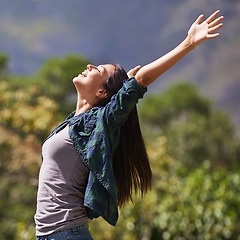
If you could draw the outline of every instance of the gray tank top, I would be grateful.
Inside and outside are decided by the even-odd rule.
[[[68,229],[86,223],[88,219],[83,204],[85,189],[87,185],[89,171],[76,151],[72,143],[68,133],[68,126],[60,131],[44,142],[42,150],[43,161],[39,175],[39,182],[37,200],[37,210],[35,215],[36,231],[37,236],[47,235],[59,230]]]

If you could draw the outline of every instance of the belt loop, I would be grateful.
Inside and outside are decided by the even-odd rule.
[[[75,227],[73,229],[72,227],[72,231],[74,234],[78,233],[78,229],[79,228]]]

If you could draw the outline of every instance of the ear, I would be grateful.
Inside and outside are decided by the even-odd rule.
[[[101,89],[97,91],[96,96],[103,99],[108,97],[108,93],[107,90],[103,89]]]

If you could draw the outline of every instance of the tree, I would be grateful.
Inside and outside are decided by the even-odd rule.
[[[5,75],[7,74],[8,66],[8,60],[9,60],[7,55],[2,53],[0,53],[0,76],[1,78]]]
[[[234,127],[228,116],[223,112],[214,108],[212,101],[205,97],[201,96],[196,87],[189,83],[180,83],[173,86],[160,95],[154,95],[149,97],[144,100],[139,111],[142,123],[145,128],[148,132],[148,136],[153,134],[152,138],[159,134],[167,137],[168,141],[168,146],[170,155],[175,158],[183,164],[189,169],[197,167],[201,165],[203,161],[211,159],[212,166],[221,165],[232,165],[236,164],[239,158],[240,148],[239,141],[236,137]]]
[[[91,61],[81,56],[73,54],[70,54],[62,58],[52,58],[45,62],[43,66],[39,71],[36,76],[38,84],[42,92],[42,94],[52,99],[58,103],[61,107],[61,111],[64,115],[68,114],[75,106],[76,99],[72,100],[72,96],[76,93],[75,87],[72,81],[72,79],[80,73],[81,73],[86,69],[86,65]]]
[[[222,168],[211,169],[211,165],[210,161],[204,161],[199,167],[184,175],[182,173],[181,166],[178,165],[178,160],[171,157],[167,150],[167,137],[160,137],[152,141],[148,141],[147,147],[153,172],[153,182],[152,189],[142,200],[137,196],[134,197],[134,204],[127,204],[120,212],[120,217],[115,229],[101,219],[95,220],[90,223],[90,229],[95,240],[136,240],[140,239],[157,240],[166,240],[170,239],[179,240],[185,239],[222,240],[234,240],[240,238],[240,224],[239,226],[240,215],[237,210],[240,203],[240,199],[239,195],[240,191],[240,172],[239,167],[233,170]]]
[[[34,239],[34,228],[33,217],[35,210],[36,203],[37,179],[39,168],[41,161],[41,143],[44,138],[54,126],[56,122],[54,117],[59,106],[52,100],[44,96],[38,96],[39,90],[35,86],[17,90],[17,91],[11,89],[7,81],[0,81],[0,88],[0,154],[0,190],[1,194],[0,199],[0,240],[16,239],[27,240]]]

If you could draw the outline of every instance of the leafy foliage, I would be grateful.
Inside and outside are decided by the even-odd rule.
[[[60,105],[62,110],[58,111],[59,115],[56,119],[61,119],[72,110],[75,106],[75,97],[76,91],[73,82],[72,83],[73,78],[83,71],[86,67],[86,66],[90,61],[84,57],[74,54],[69,54],[61,58],[52,58],[47,60],[35,75],[31,76],[12,76],[9,80],[9,82],[11,89],[17,90],[30,87],[33,92],[33,87],[35,87],[36,94],[39,96],[43,96],[48,98],[55,102],[59,107]],[[35,97],[31,100],[34,101]]]
[[[149,124],[159,126],[163,129],[167,128],[173,121],[177,121],[186,116],[190,112],[194,112],[206,116],[209,114],[211,106],[210,105],[210,100],[200,95],[198,91],[194,85],[187,83],[182,83],[174,85],[165,92],[160,95],[153,95],[145,98],[141,106],[140,113],[141,119]]]
[[[6,73],[7,72],[8,56],[6,54],[0,53],[0,76],[3,77]]]
[[[148,148],[154,176],[153,183],[153,188],[142,201],[136,195],[134,204],[130,204],[121,210],[120,219],[115,228],[109,226],[104,222],[96,220],[91,223],[91,227],[94,239],[99,240],[121,239],[122,240],[136,240],[141,239],[159,240],[175,239],[173,240],[192,239],[214,240],[233,239],[239,239],[240,235],[239,216],[237,209],[240,202],[239,191],[240,172],[237,170],[231,171],[224,168],[218,168],[213,171],[211,170],[209,161],[204,161],[201,166],[187,175],[181,175],[183,166],[179,165],[167,152],[167,139],[164,137],[160,137],[153,143],[149,143]]]
[[[84,70],[89,62],[90,61],[78,55],[71,54],[61,58],[52,58],[45,62],[43,66],[37,74],[38,82],[44,93],[47,96],[55,99],[55,101],[62,101],[60,102],[66,101],[66,97],[71,94],[75,93],[75,89],[72,83],[72,79]]]
[[[209,160],[212,166],[221,165],[232,165],[237,164],[240,155],[240,146],[235,134],[234,127],[228,116],[224,113],[214,108],[211,100],[201,96],[197,89],[194,85],[187,83],[180,83],[171,87],[164,93],[160,95],[153,95],[145,99],[142,104],[140,110],[140,115],[148,135],[154,136],[161,134],[167,137],[168,143],[169,153],[189,169],[197,167],[205,160]]]
[[[34,86],[24,89],[20,89],[16,91],[12,91],[7,81],[0,81],[0,106],[1,110],[0,115],[0,187],[1,194],[0,203],[0,239],[4,240],[7,239],[34,239],[33,231],[29,233],[29,228],[34,230],[33,217],[36,205],[37,177],[41,159],[41,142],[44,137],[50,130],[56,122],[54,118],[58,105],[53,101],[47,97],[38,95],[38,88]],[[26,231],[26,235],[21,233]]]

